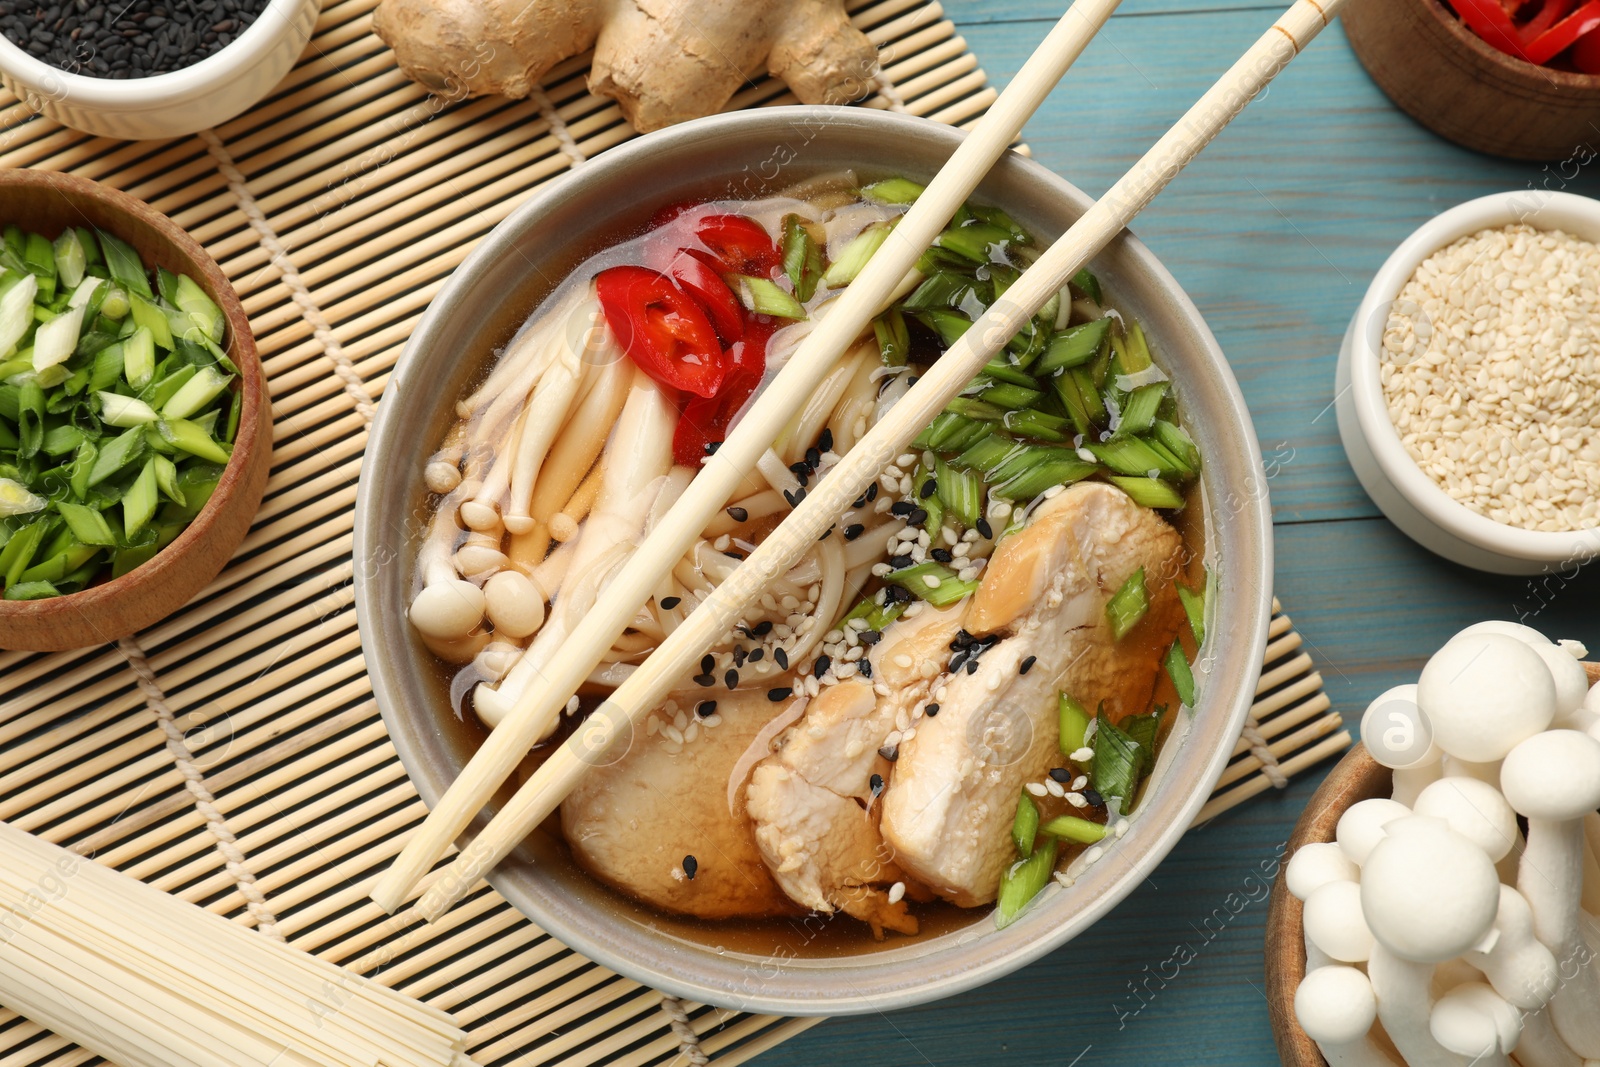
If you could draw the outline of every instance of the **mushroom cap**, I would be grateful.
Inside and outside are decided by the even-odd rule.
[[[1420,674],[1417,701],[1430,722],[1435,743],[1448,755],[1475,762],[1491,762],[1502,759],[1517,743],[1547,728],[1556,713],[1556,691],[1553,677],[1543,658],[1522,640],[1496,633],[1479,632],[1456,637],[1430,659]]]
[[[1600,683],[1597,683],[1589,689],[1581,707],[1600,715]]]
[[[413,600],[408,613],[411,622],[416,628],[429,636],[442,639],[453,639],[466,636],[482,621],[485,605],[484,593],[477,585],[462,579],[453,579],[426,585]]]
[[[1480,846],[1492,862],[1497,862],[1510,852],[1519,835],[1515,811],[1496,787],[1478,779],[1460,776],[1443,778],[1426,786],[1418,796],[1414,806],[1415,814],[1443,819],[1454,830]]]
[[[1560,719],[1573,713],[1583,706],[1589,687],[1588,677],[1578,660],[1562,647],[1552,644],[1541,646],[1533,646],[1533,651],[1543,659],[1551,672],[1556,692],[1556,718]]]
[[[545,596],[535,581],[517,570],[508,569],[500,571],[489,578],[484,587],[487,614],[497,634],[511,638],[525,638],[539,629],[545,618]]]
[[[1335,844],[1330,842],[1313,842],[1301,846],[1290,859],[1285,870],[1285,883],[1290,893],[1297,899],[1304,901],[1317,889],[1330,882],[1339,881],[1358,882],[1360,875],[1359,867]]]
[[[1368,705],[1361,722],[1361,736],[1374,760],[1383,766],[1397,770],[1424,767],[1438,762],[1441,754],[1433,739],[1431,726],[1426,716],[1421,713],[1417,698],[1418,687],[1414,683],[1393,687],[1381,694]]]
[[[1466,982],[1449,990],[1435,1003],[1429,1022],[1430,1031],[1437,1042],[1446,1049],[1460,1055],[1478,1058],[1494,1056],[1508,1052],[1516,1046],[1522,1030],[1520,1013],[1483,982]]]
[[[1439,819],[1417,816],[1392,822],[1363,865],[1360,897],[1363,915],[1377,942],[1400,959],[1435,964],[1459,955],[1481,942],[1494,923],[1499,905],[1499,880],[1494,866],[1482,849]]]
[[[522,648],[516,644],[504,641],[493,640],[479,651],[473,662],[477,671],[487,681],[498,683],[509,672],[523,652]]]
[[[1358,865],[1364,864],[1373,848],[1385,835],[1384,827],[1390,822],[1413,815],[1411,809],[1400,803],[1387,798],[1373,798],[1353,804],[1339,819],[1335,834],[1338,845],[1348,859]]]
[[[1456,638],[1477,634],[1491,633],[1514,638],[1532,647],[1549,646],[1554,643],[1541,632],[1534,628],[1523,624],[1499,620],[1487,620],[1469,626],[1457,633]]]
[[[1377,1016],[1376,1000],[1367,976],[1355,968],[1346,966],[1324,966],[1308,972],[1296,990],[1294,1002],[1296,1018],[1307,1035],[1320,1044],[1343,1045],[1358,1041],[1370,1031]]]
[[[1304,902],[1303,921],[1305,935],[1315,946],[1332,959],[1346,963],[1359,963],[1369,959],[1375,940],[1362,914],[1360,885],[1356,882],[1339,880],[1326,883],[1311,893]]]
[[[1529,738],[1511,750],[1501,767],[1501,786],[1506,799],[1517,812],[1531,819],[1562,821],[1575,819],[1600,807],[1600,742],[1587,734],[1572,730],[1552,730]]]

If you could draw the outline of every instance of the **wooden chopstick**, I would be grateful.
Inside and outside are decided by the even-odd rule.
[[[1298,0],[1129,171],[1024,273],[988,311],[943,355],[755,550],[550,757],[417,903],[418,912],[436,920],[556,808],[588,768],[671,690],[707,648],[727,632],[765,589],[770,575],[782,574],[821,536],[892,458],[902,452],[1044,303],[1126,227],[1132,218],[1268,84],[1329,21],[1344,0]],[[494,743],[504,723],[489,738]]]
[[[664,517],[624,565],[563,645],[562,653],[489,736],[370,893],[385,910],[395,911],[537,741],[544,724],[574,694],[672,566],[679,560],[792,417],[792,397],[809,395],[889,300],[897,285],[1020,132],[1023,126],[1117,6],[1120,0],[1076,0],[1003,92],[974,132],[960,145],[862,271],[813,330]]]

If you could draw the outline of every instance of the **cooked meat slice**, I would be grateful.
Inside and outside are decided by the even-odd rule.
[[[967,627],[974,636],[997,638],[938,681],[940,714],[919,721],[915,737],[901,745],[893,776],[884,795],[881,831],[901,867],[944,897],[965,907],[994,901],[1003,869],[1015,857],[1008,832],[1022,784],[1041,779],[1058,761],[1057,692],[1065,690],[1091,709],[1102,703],[1112,719],[1148,710],[1162,653],[1176,631],[1181,611],[1173,581],[1180,569],[1182,545],[1178,534],[1153,512],[1135,504],[1121,491],[1103,483],[1080,483],[1039,506],[1023,529],[1000,542],[971,605]],[[1104,609],[1109,598],[1142,565],[1152,607],[1140,625],[1120,642],[1114,640]]]
[[[589,771],[561,806],[562,829],[577,861],[602,881],[665,911],[711,919],[761,917],[799,912],[772,879],[755,844],[751,824],[744,814],[729,813],[725,785],[736,763],[762,728],[783,708],[768,701],[765,690],[742,690],[717,696],[719,726],[698,725],[694,738],[679,745],[660,732],[650,735],[638,730],[630,750],[616,763]],[[695,692],[685,692],[678,703],[693,721]],[[694,855],[696,870],[692,880],[683,869],[684,857]],[[677,714],[670,703],[655,715],[670,723]]]
[[[890,626],[874,650],[876,658],[891,666],[877,672],[878,685],[857,678],[827,688],[811,701],[803,717],[781,736],[778,751],[755,768],[745,796],[760,851],[778,884],[797,904],[830,915],[836,908],[872,925],[876,937],[885,928],[915,934],[918,925],[903,899],[890,903],[885,888],[905,878],[879,835],[877,797],[893,766],[880,752],[891,733],[909,723],[912,708],[924,700],[934,671],[924,674],[923,665],[940,662],[966,611],[961,607],[942,612],[929,610]]]

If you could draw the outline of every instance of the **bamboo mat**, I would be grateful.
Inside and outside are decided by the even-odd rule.
[[[365,674],[352,605],[351,511],[367,428],[399,352],[427,303],[479,238],[538,187],[633,134],[614,105],[585,92],[583,58],[561,65],[530,101],[481,100],[447,105],[403,79],[369,28],[373,0],[332,0],[303,59],[275,94],[229,125],[178,141],[131,143],[92,138],[32,116],[10,96],[0,95],[0,166],[66,170],[113,185],[147,201],[196,235],[229,275],[249,312],[272,389],[275,457],[266,498],[252,532],[220,579],[175,617],[121,644],[53,655],[0,653],[0,818],[457,1014],[481,1064],[636,1065],[743,1061],[818,1022],[733,1013],[675,1000],[596,966],[553,940],[482,885],[438,927],[387,917],[363,891],[425,814],[384,732]],[[965,126],[976,121],[995,94],[938,4],[917,0],[861,0],[850,8],[883,54],[882,92],[867,103]],[[1277,615],[1251,737],[1242,742],[1212,809],[1241,801],[1348,743],[1287,618]],[[0,1067],[69,1067],[95,1057],[0,1009]],[[793,102],[780,85],[758,82],[733,101],[736,107]]]

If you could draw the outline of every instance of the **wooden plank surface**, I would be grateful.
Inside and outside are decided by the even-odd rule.
[[[1384,687],[1413,679],[1425,657],[1457,629],[1480,618],[1515,618],[1600,649],[1600,570],[1538,579],[1492,578],[1443,562],[1411,543],[1376,512],[1344,460],[1330,404],[1337,343],[1373,272],[1396,244],[1425,219],[1466,198],[1534,185],[1600,196],[1600,175],[1594,167],[1566,181],[1557,170],[1477,156],[1438,140],[1394,110],[1364,75],[1335,26],[1149,210],[1136,227],[1203,310],[1243,384],[1269,464],[1277,529],[1277,592],[1322,670],[1333,705],[1354,718]],[[760,1058],[765,1067],[841,1062],[868,1065],[1048,1064],[1093,1067],[1211,1064],[1244,1067],[1276,1064],[1262,993],[1261,939],[1266,908],[1262,879],[1321,775],[1315,772],[1282,794],[1266,796],[1189,835],[1147,883],[1092,931],[1018,974],[973,993],[916,1010],[828,1021]],[[1281,5],[1219,0],[1129,0],[1025,133],[1037,160],[1098,195],[1275,16]],[[945,0],[946,6],[996,85],[1005,83],[1060,10],[1056,0]]]

